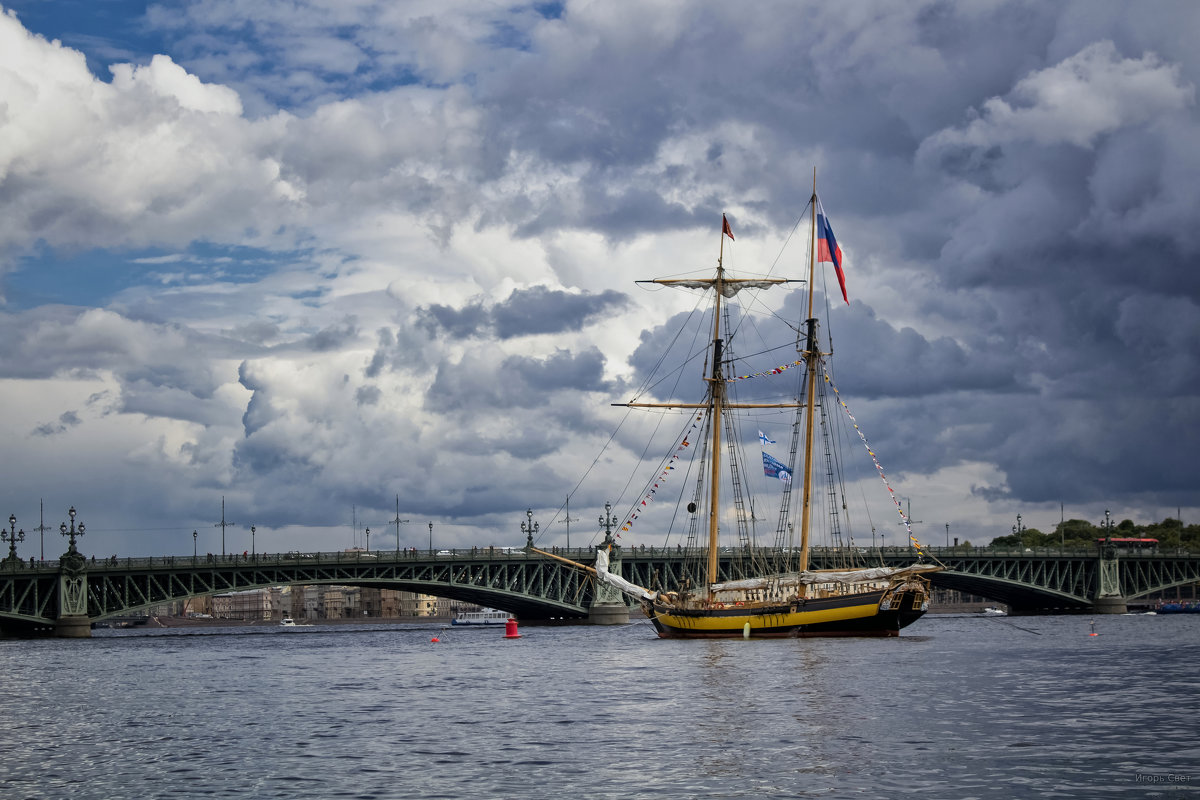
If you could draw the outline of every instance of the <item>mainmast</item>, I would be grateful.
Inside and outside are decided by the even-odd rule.
[[[817,321],[813,314],[816,253],[817,248],[816,235],[817,198],[816,189],[816,168],[813,173],[813,191],[810,203],[811,220],[808,301],[807,335],[805,349],[802,353],[806,366],[805,435],[804,467],[801,518],[801,533],[799,571],[808,570],[810,535],[812,479],[812,461],[814,430],[814,415],[817,372],[817,362],[820,356],[817,335]]]

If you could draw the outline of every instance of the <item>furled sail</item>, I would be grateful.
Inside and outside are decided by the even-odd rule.
[[[721,294],[727,298],[732,298],[743,289],[765,289],[782,284],[798,282],[790,279],[772,278],[748,279],[723,278],[718,281],[717,279],[660,279],[645,281],[638,281],[638,283],[654,283],[665,285],[704,289],[711,288],[719,284]]]
[[[596,555],[595,567],[597,578],[606,583],[616,588],[625,594],[640,600],[653,600],[657,597],[657,593],[643,588],[627,581],[619,576],[608,571],[609,561],[607,550],[599,549]]]

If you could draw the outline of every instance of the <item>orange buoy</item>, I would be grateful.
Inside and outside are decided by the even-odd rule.
[[[431,638],[431,643],[436,643],[440,642],[440,639],[436,636],[435,636]]]
[[[518,632],[518,624],[516,618],[510,618],[506,621],[505,638],[508,639],[522,638]]]

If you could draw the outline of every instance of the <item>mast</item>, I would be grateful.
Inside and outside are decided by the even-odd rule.
[[[721,373],[722,343],[720,328],[721,302],[724,281],[723,258],[724,226],[720,236],[720,245],[716,279],[714,283],[715,304],[714,309],[713,360],[711,378],[705,379],[710,381],[712,445],[708,549],[706,596],[712,597],[711,585],[717,582],[720,469],[720,454],[724,391],[724,384]]]
[[[805,348],[802,354],[805,360],[806,368],[805,433],[804,467],[801,516],[801,534],[799,571],[808,570],[810,537],[812,475],[812,456],[813,450],[815,393],[819,352],[816,330],[817,322],[813,315],[815,268],[817,247],[816,236],[817,198],[816,189],[816,170],[814,166],[813,177],[813,193],[810,201],[811,219],[808,300],[807,338]]]
[[[715,297],[711,372],[702,379],[710,385],[707,399],[701,403],[680,403],[676,402],[654,403],[632,401],[612,404],[629,408],[665,408],[706,410],[710,413],[711,433],[711,458],[708,543],[708,557],[706,575],[708,585],[716,583],[718,576],[718,546],[721,446],[722,419],[728,409],[796,408],[799,403],[727,403],[725,381],[722,370],[723,342],[721,327],[722,297],[732,297],[743,289],[764,289],[796,282],[786,278],[727,278],[723,266],[723,252],[725,229],[723,224],[716,277],[701,279],[656,279],[636,282],[712,290]],[[706,596],[711,597],[711,589],[706,587]]]

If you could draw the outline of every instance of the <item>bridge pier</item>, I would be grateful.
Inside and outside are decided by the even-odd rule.
[[[1123,614],[1127,612],[1127,606],[1125,597],[1116,596],[1096,597],[1092,607],[1092,611],[1097,614]]]
[[[629,620],[629,610],[620,591],[609,584],[596,580],[596,592],[589,610],[588,623],[594,625],[610,625],[627,624]],[[616,544],[611,533],[612,525],[616,522],[616,518],[611,516],[608,511],[610,507],[606,505],[606,519],[601,517],[601,523],[607,526],[605,541],[597,546],[597,550],[604,549],[608,551],[609,561],[609,571],[617,575],[621,575],[621,546]]]
[[[54,636],[58,638],[91,638],[91,632],[90,619],[85,615],[62,615],[55,621]]]
[[[1096,614],[1124,614],[1127,610],[1126,600],[1123,595],[1117,550],[1109,543],[1102,550],[1098,564],[1097,583],[1097,592],[1093,602],[1093,609]]]
[[[612,625],[627,624],[629,620],[629,609],[623,602],[611,603],[596,602],[592,604],[589,610],[588,623],[592,625]]]
[[[87,593],[86,560],[76,550],[73,537],[68,552],[60,558],[58,617],[55,622],[55,637],[60,638],[91,638],[90,620],[87,614]]]

